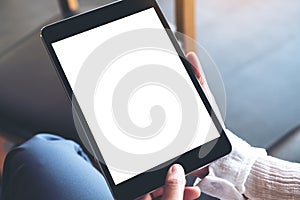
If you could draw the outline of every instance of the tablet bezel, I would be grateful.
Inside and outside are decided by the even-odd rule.
[[[164,184],[165,176],[169,167],[174,163],[178,163],[182,165],[187,173],[189,173],[200,167],[204,166],[221,157],[227,154],[231,151],[231,146],[220,123],[200,86],[198,81],[194,74],[190,65],[184,58],[185,57],[173,34],[167,31],[168,35],[176,50],[201,98],[219,133],[220,137],[183,154],[176,160],[157,170],[145,172],[119,184],[115,185],[107,167],[103,162],[99,162],[106,179],[115,198],[120,199],[133,199],[139,196],[155,189]],[[165,29],[170,29],[168,24],[155,0],[125,0],[118,1],[106,6],[98,8],[93,10],[44,27],[41,31],[41,36],[43,41],[54,64],[56,70],[71,102],[74,103],[73,92],[52,46],[52,43],[89,30],[119,19],[153,7],[157,14]],[[103,160],[102,156],[98,147],[89,128],[82,112],[77,102],[75,100],[75,109],[78,119],[82,124],[84,133],[91,144],[94,154],[99,160]],[[205,157],[200,159],[198,155],[199,149],[214,143],[216,143],[210,152]]]

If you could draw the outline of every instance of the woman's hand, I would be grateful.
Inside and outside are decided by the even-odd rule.
[[[235,135],[225,128],[221,117],[218,118],[222,125],[231,143],[232,147],[232,152],[226,156],[211,163],[207,168],[197,170],[192,174],[199,177],[203,180],[197,185],[202,189],[202,191],[210,195],[225,200],[230,199],[244,199],[243,195],[242,195],[245,191],[245,187],[244,185],[250,172],[252,166],[258,156],[266,156],[266,150],[252,147],[245,141]],[[193,70],[201,86],[212,106],[215,105],[214,110],[218,117],[220,111],[206,82],[205,77],[203,73],[201,73],[201,66],[199,61],[195,53],[191,52],[187,54],[187,59],[191,64],[193,66]],[[203,172],[206,171],[205,177],[203,177]]]
[[[186,57],[189,62],[192,66],[194,73],[206,95],[210,95],[212,94],[207,94],[207,90],[208,90],[205,79],[204,75],[201,72],[201,65],[199,60],[197,56],[194,52],[190,52],[188,53],[187,53]]]
[[[177,164],[175,164],[170,168],[166,177],[165,183],[164,187],[158,189],[152,193],[144,196],[139,199],[142,200],[149,200],[158,199],[165,200],[192,200],[198,198],[200,195],[200,191],[199,187],[195,186],[196,187],[185,187],[186,180],[185,179],[185,174],[184,170],[181,165]]]
[[[201,193],[199,187],[185,187],[185,174],[181,165],[175,164],[169,170],[166,179],[165,186],[156,190],[152,194],[147,194],[138,200],[146,200],[159,199],[160,196],[162,200],[190,200],[195,199],[199,197]],[[192,66],[194,72],[201,86],[205,93],[209,92],[206,85],[204,77],[201,73],[200,67],[201,69],[200,63],[197,56],[194,52],[191,52],[186,55],[187,60],[189,61]],[[207,168],[200,170],[196,171],[195,176],[198,176],[198,174],[202,174],[203,170],[207,172]]]

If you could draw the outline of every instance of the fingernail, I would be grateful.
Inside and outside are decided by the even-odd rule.
[[[177,164],[174,164],[171,168],[171,172],[173,173],[177,173],[184,174],[184,171],[181,165]]]

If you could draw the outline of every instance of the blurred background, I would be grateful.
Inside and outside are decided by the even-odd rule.
[[[193,12],[193,18],[192,22],[195,33],[195,38],[208,52],[217,65],[224,83],[227,97],[226,109],[227,113],[225,123],[229,129],[252,145],[267,148],[275,156],[294,161],[300,162],[299,132],[300,114],[300,1],[293,0],[186,0],[187,4],[191,3]],[[56,0],[10,0],[0,2],[0,146],[1,152],[6,152],[13,145],[26,139],[39,132],[46,132],[55,133],[78,141],[78,137],[72,120],[71,107],[39,37],[39,32],[42,26],[60,19],[69,14]],[[176,7],[184,5],[177,0],[158,0],[161,7],[169,22],[176,28],[176,24],[181,16],[176,13]],[[76,12],[82,12],[114,1],[111,0],[79,0],[79,8]]]

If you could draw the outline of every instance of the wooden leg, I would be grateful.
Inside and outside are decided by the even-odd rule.
[[[69,17],[77,13],[79,7],[78,0],[58,0],[59,5],[61,10],[64,17]]]
[[[176,2],[176,21],[177,31],[193,39],[195,39],[195,0],[175,0]],[[186,52],[191,51],[195,51],[195,45],[190,42],[184,41],[182,41],[184,46],[184,49]]]

